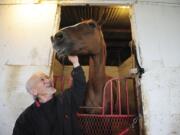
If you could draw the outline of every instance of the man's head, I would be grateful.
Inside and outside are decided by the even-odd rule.
[[[29,93],[34,97],[37,97],[41,99],[41,98],[46,100],[46,98],[52,97],[52,96],[56,91],[57,90],[53,87],[53,83],[52,81],[45,73],[41,72],[37,72],[35,73],[30,77],[26,83],[26,88]]]

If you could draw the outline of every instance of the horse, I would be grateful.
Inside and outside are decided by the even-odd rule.
[[[85,106],[90,108],[91,109],[86,109],[88,113],[101,113],[101,109],[98,108],[102,106],[103,90],[104,86],[106,82],[109,78],[106,74],[105,72],[106,56],[106,46],[100,25],[95,21],[91,19],[89,20],[85,20],[81,22],[71,26],[66,27],[61,29],[53,36],[51,38],[52,43],[57,55],[57,59],[68,55],[89,55],[89,76],[87,86],[85,101]],[[110,101],[108,92],[106,98],[106,103],[105,110],[108,111],[108,106]]]

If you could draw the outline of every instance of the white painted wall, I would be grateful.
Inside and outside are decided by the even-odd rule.
[[[53,34],[56,9],[56,4],[35,4],[37,5],[29,4],[21,5],[0,5],[0,135],[11,135],[14,124],[16,119],[21,112],[28,106],[32,103],[32,98],[27,93],[25,89],[25,83],[28,78],[32,73],[36,71],[41,70],[48,74],[49,73],[51,58],[52,49],[50,40],[50,36]]]
[[[52,30],[55,15],[54,14],[54,5],[49,6],[51,5],[44,4],[40,5],[36,4],[37,5],[29,4],[27,4],[23,5],[18,5],[2,6],[1,4],[0,13],[0,19],[1,17],[0,25],[1,29],[0,36],[0,44],[1,42],[0,50],[2,50],[0,61],[0,64],[27,65],[48,65],[50,60],[51,48],[50,36],[52,33],[53,28]]]
[[[145,74],[143,74],[141,82],[142,87],[143,105],[145,120],[145,124],[148,135],[159,135],[180,134],[180,106],[179,108],[180,100],[180,62],[178,59],[180,56],[179,52],[180,48],[180,37],[179,39],[180,31],[180,9],[178,0],[138,0],[133,7],[134,13],[132,17],[132,22],[137,46],[140,50],[139,54],[142,65],[145,69]],[[29,5],[25,5],[0,5],[0,84],[0,135],[11,135],[15,120],[18,116],[32,101],[31,97],[25,92],[24,84],[27,79],[34,71],[41,70],[47,73],[49,72],[49,68],[51,55],[51,44],[49,38],[53,31],[53,27],[56,5],[51,4],[47,6],[38,4],[34,5],[30,8]],[[112,0],[112,4],[118,4],[135,2],[135,0],[126,0]],[[11,3],[11,1],[2,0],[0,4],[7,2],[6,4]],[[102,0],[99,3],[109,4],[110,3]]]
[[[168,1],[166,0],[167,4],[155,3],[154,4],[155,0],[152,2],[137,2],[133,7],[134,13],[132,16],[132,22],[134,25],[134,36],[136,40],[137,47],[139,48],[139,57],[141,61],[142,65],[145,69],[145,73],[143,74],[141,82],[142,88],[143,106],[145,122],[146,129],[148,135],[180,135],[180,106],[179,108],[180,100],[180,59],[180,26],[179,28],[180,21],[180,6],[177,4],[168,4]]]

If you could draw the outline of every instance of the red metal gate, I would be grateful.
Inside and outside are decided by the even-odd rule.
[[[132,122],[133,124],[133,119],[136,117],[133,115],[108,115],[90,114],[78,114],[79,124],[80,122],[80,128],[82,129],[83,135],[127,135],[131,134],[129,128],[130,130],[131,124]]]
[[[77,113],[78,118],[81,130],[82,130],[83,134],[84,135],[132,135],[136,134],[134,129],[132,129],[132,126],[137,123],[137,119],[138,120],[135,114],[130,114],[129,103],[129,95],[128,80],[132,80],[133,82],[133,87],[135,92],[135,79],[133,78],[127,77],[125,78],[113,78],[107,81],[104,88],[103,98],[102,107],[94,107],[102,110],[102,114],[83,114]],[[118,114],[113,114],[114,110],[113,105],[114,100],[113,97],[113,87],[114,81],[117,85],[117,90],[118,88],[117,94],[118,110]],[[107,90],[110,90],[110,96],[111,100],[110,105],[110,114],[105,114],[105,101],[106,101],[105,97]],[[122,114],[122,94],[123,90],[125,93],[126,100],[125,102],[126,110],[126,114]],[[121,82],[124,81],[125,83],[125,88],[122,88]],[[81,107],[84,108],[88,108],[86,107]],[[107,88],[110,87],[110,89]]]

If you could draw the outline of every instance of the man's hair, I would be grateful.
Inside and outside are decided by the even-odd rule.
[[[36,74],[33,74],[27,81],[25,85],[25,87],[27,91],[31,96],[32,94],[33,99],[36,100],[37,96],[34,96],[31,92],[33,87],[32,84],[33,86],[32,81],[32,77]]]
[[[41,74],[46,74],[41,71],[38,71],[33,74],[31,76],[27,81],[25,85],[26,90],[29,92],[32,90],[34,84],[33,80],[35,76],[39,76]]]
[[[25,85],[26,90],[30,93],[33,87],[33,83],[34,85],[33,81],[34,77],[38,75],[37,74],[40,72],[36,72],[32,74],[27,81]]]

